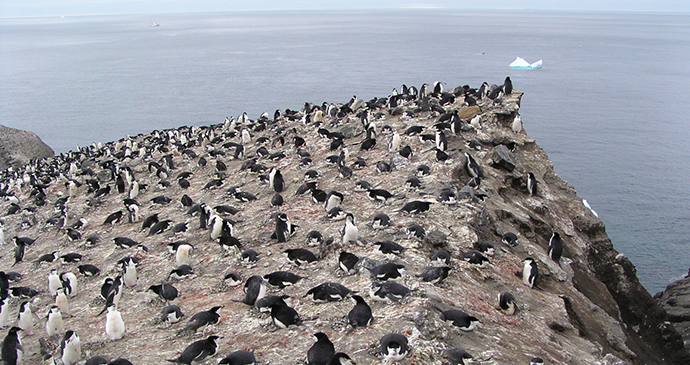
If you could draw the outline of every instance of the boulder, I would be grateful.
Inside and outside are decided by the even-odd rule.
[[[31,160],[44,158],[48,158],[54,156],[54,151],[47,145],[33,132],[21,130],[0,125],[0,169],[6,169],[9,167],[19,167],[27,164]]]
[[[690,348],[690,271],[686,277],[671,284],[662,292],[657,294],[655,297],[657,300],[666,311],[668,315],[667,320],[671,322],[676,329],[683,337],[686,348]]]
[[[458,115],[460,119],[469,120],[471,119],[481,112],[480,107],[475,105],[473,106],[465,107],[461,109],[458,111]]]
[[[516,159],[513,153],[504,145],[499,145],[493,149],[492,158],[494,165],[501,167],[509,171],[513,171],[516,167],[517,163]]]

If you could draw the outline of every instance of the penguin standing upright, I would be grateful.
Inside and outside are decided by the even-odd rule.
[[[342,244],[344,245],[350,242],[357,242],[359,237],[358,233],[358,229],[354,221],[354,215],[351,213],[347,213],[345,220],[345,224],[341,232],[342,236]]]
[[[129,223],[133,223],[138,222],[140,218],[139,213],[139,206],[136,204],[129,204],[125,206],[128,212],[128,221]]]
[[[438,130],[440,131],[436,131],[435,137],[435,141],[436,147],[437,149],[445,152],[447,149],[447,139],[443,131]]]
[[[60,311],[58,306],[54,305],[50,309],[48,315],[47,313],[46,330],[48,336],[52,336],[58,333],[61,333],[64,329],[64,325],[62,315]]]
[[[112,340],[117,340],[121,339],[124,335],[125,331],[125,325],[120,312],[119,312],[114,304],[111,304],[108,308],[108,312],[106,315],[105,331],[108,338]]]
[[[23,330],[18,327],[11,327],[2,344],[2,349],[0,355],[3,365],[20,365],[22,361],[24,354],[24,350],[17,332]]]
[[[9,303],[10,299],[7,293],[8,292],[5,292],[1,294],[0,299],[0,327],[4,327],[7,323],[7,320],[9,316],[9,310],[10,312]]]
[[[133,180],[130,186],[129,191],[129,195],[128,195],[130,199],[135,199],[139,194],[140,189],[140,185],[138,181],[134,180]]]
[[[73,330],[68,330],[65,334],[61,342],[61,358],[64,365],[74,365],[80,360],[81,356],[81,345],[79,336]]]
[[[25,241],[17,239],[15,239],[15,247],[14,258],[15,260],[13,266],[22,261],[24,257],[25,251],[25,245],[26,245]]]
[[[178,265],[191,265],[191,254],[193,250],[193,246],[184,242],[183,244],[177,245],[175,258]]]
[[[222,235],[223,219],[219,216],[214,214],[210,216],[209,220],[210,236],[211,240],[216,240]]]
[[[527,187],[528,191],[531,196],[536,196],[538,191],[537,188],[538,181],[536,180],[535,175],[531,172],[528,173],[527,182]]]
[[[55,305],[59,308],[62,313],[69,314],[70,309],[69,305],[69,301],[65,293],[65,288],[61,287],[57,289],[57,294],[55,300]]]
[[[60,280],[64,289],[66,295],[70,297],[75,297],[78,292],[78,282],[77,278],[75,274],[71,272],[65,272],[60,275]]]
[[[395,131],[392,136],[388,146],[389,148],[389,152],[391,152],[398,151],[400,148],[402,140],[398,132],[396,131]]]
[[[281,193],[284,189],[284,180],[282,175],[279,169],[275,168],[274,168],[270,171],[269,176],[269,183],[274,192]]]
[[[464,154],[466,158],[466,162],[465,166],[466,170],[471,177],[475,178],[480,177],[478,178],[483,178],[484,176],[481,167],[476,161],[469,153],[465,152],[464,153]]]
[[[128,287],[132,287],[136,285],[138,278],[137,267],[136,263],[134,259],[130,257],[129,259],[122,263],[122,267],[124,272],[123,275],[123,280],[124,284]]]
[[[122,194],[123,193],[125,192],[125,188],[126,186],[125,181],[122,176],[123,175],[118,175],[116,178],[116,186],[118,193]]]
[[[33,326],[33,314],[31,309],[31,305],[30,301],[25,301],[20,304],[18,315],[18,322],[17,326],[31,334]]]
[[[99,314],[100,315],[106,311],[109,304],[113,303],[117,306],[122,295],[122,277],[119,275],[109,283],[111,284],[106,286],[108,279],[106,279],[106,283],[101,287],[101,295],[105,294],[106,303],[103,309]]]
[[[538,275],[538,270],[536,261],[532,257],[528,257],[524,260],[523,277],[523,282],[531,288],[535,286]]]
[[[560,265],[560,260],[562,255],[563,249],[563,243],[559,233],[554,231],[550,239],[548,249],[548,254],[552,260]]]
[[[522,131],[523,125],[520,115],[516,115],[511,125],[511,128],[514,133],[519,133]]]
[[[509,76],[507,76],[504,81],[503,88],[503,90],[504,94],[508,95],[512,94],[513,88],[512,82]]]
[[[57,293],[57,289],[62,286],[62,284],[59,276],[56,269],[52,269],[49,275],[48,276],[48,286],[50,295],[54,297]]]
[[[242,142],[244,145],[249,144],[251,141],[251,136],[248,130],[247,129],[243,129],[241,132],[241,136]]]
[[[294,226],[290,223],[287,214],[278,212],[275,216],[276,225],[275,230],[271,238],[274,238],[278,240],[278,242],[286,242],[290,237],[294,230]]]

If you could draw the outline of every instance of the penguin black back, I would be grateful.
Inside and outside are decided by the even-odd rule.
[[[204,340],[199,340],[194,342],[187,347],[177,359],[170,359],[166,361],[176,363],[190,365],[194,362],[199,362],[210,356],[214,355],[216,353],[217,345],[216,340],[220,337],[213,335]]]
[[[563,249],[563,243],[559,233],[557,232],[553,232],[549,242],[548,253],[552,260],[560,264],[560,260],[562,255]]]
[[[313,335],[316,339],[316,341],[310,348],[307,353],[307,361],[308,365],[327,365],[328,363],[334,355],[335,351],[333,343],[331,342],[326,334],[322,332],[318,332]]]
[[[352,298],[356,303],[354,307],[348,314],[348,321],[350,325],[354,328],[359,327],[365,327],[371,325],[373,318],[371,309],[361,296],[357,295],[353,295]]]
[[[184,330],[189,331],[195,331],[200,328],[204,326],[218,323],[220,319],[220,315],[216,312],[223,306],[215,306],[208,310],[197,313],[191,317]]]
[[[22,330],[18,327],[11,327],[2,344],[1,354],[2,363],[9,365],[18,365],[23,357],[24,351],[18,336],[17,332]]]

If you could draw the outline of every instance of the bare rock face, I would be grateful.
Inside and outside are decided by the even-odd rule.
[[[5,169],[9,167],[19,167],[28,164],[30,160],[53,157],[55,152],[39,138],[35,133],[12,128],[0,125],[0,169]]]
[[[448,349],[461,347],[482,364],[526,364],[536,356],[549,364],[689,364],[690,358],[678,333],[666,321],[666,313],[639,284],[632,263],[613,249],[602,222],[585,207],[573,188],[559,178],[544,151],[523,132],[513,133],[510,123],[519,110],[521,92],[493,100],[482,99],[470,89],[457,88],[454,93],[428,96],[397,95],[395,104],[379,98],[364,104],[378,143],[362,149],[364,119],[342,104],[326,105],[334,111],[305,118],[304,111],[286,111],[276,119],[238,120],[205,127],[182,127],[91,146],[3,174],[4,194],[13,196],[0,204],[6,241],[15,236],[35,239],[15,261],[15,244],[0,245],[0,271],[22,273],[21,282],[10,284],[39,290],[30,304],[42,319],[21,334],[27,363],[40,363],[43,351],[58,357],[61,334],[47,337],[44,317],[55,301],[46,289],[50,269],[77,274],[79,291],[69,299],[69,316],[65,314],[65,329],[80,335],[84,359],[98,355],[110,359],[124,356],[135,364],[159,364],[178,357],[189,344],[216,334],[219,352],[199,364],[208,365],[237,350],[253,351],[259,364],[303,365],[315,333],[326,333],[337,352],[347,353],[357,364],[386,364],[379,340],[392,332],[404,336],[410,351],[397,363],[441,365]],[[114,342],[105,335],[104,299],[99,296],[105,279],[123,275],[120,259],[136,257],[138,280],[128,275],[118,307],[127,328],[123,338]],[[258,277],[284,270],[300,277],[291,285],[265,283],[268,295],[286,296],[285,301],[300,316],[296,324],[282,329],[268,314],[251,305]],[[448,142],[447,157],[437,153],[433,138],[439,118],[463,107],[465,94],[472,94],[478,105],[463,109],[462,118],[481,114],[480,123],[445,132]],[[374,317],[369,326],[351,328],[349,314],[355,305],[348,296],[361,295]],[[192,315],[218,306],[219,323],[193,329],[187,324]],[[559,232],[565,248],[558,263],[546,253],[552,232]],[[38,261],[42,255],[57,250],[59,256],[75,252],[83,256],[80,263]],[[164,283],[173,284],[179,294],[165,302],[147,288]],[[178,323],[167,324],[161,313],[167,304],[177,304],[185,315]],[[539,273],[533,287],[524,283],[523,274],[527,257],[534,259]],[[325,302],[313,302],[307,293],[324,283],[343,292],[324,294]],[[414,152],[406,158],[387,147],[395,133]],[[510,145],[509,167],[496,164],[493,146]],[[339,132],[347,151],[335,147],[321,128]],[[94,278],[80,274],[76,265],[93,264],[102,270]],[[21,300],[10,299],[8,326],[14,325]],[[193,268],[193,275],[178,279],[171,272],[183,263]],[[538,195],[530,195],[525,184],[530,171],[539,183]],[[344,272],[339,258],[354,254],[360,259]],[[161,223],[145,230],[142,223],[155,214]],[[517,244],[507,245],[501,241],[507,232],[517,236]],[[326,213],[325,205],[338,205],[347,214]],[[390,171],[376,170],[379,162],[390,162],[396,167]],[[281,313],[294,321],[294,313],[278,304]],[[306,141],[298,150],[292,142],[297,135]],[[498,297],[513,299],[501,309]],[[184,201],[200,205],[197,210],[180,204]],[[282,205],[275,204],[276,191],[281,191]],[[17,179],[33,172],[37,179]],[[173,255],[169,247],[186,247]],[[322,124],[302,122],[324,118]],[[362,190],[363,180],[374,190]],[[443,320],[449,312],[458,320]]]
[[[503,168],[509,171],[513,171],[516,166],[516,161],[514,155],[510,151],[505,145],[500,145],[495,147],[492,154],[494,164]]]
[[[668,321],[671,322],[678,332],[683,336],[686,348],[690,348],[690,272],[686,277],[671,284],[662,292],[654,296],[668,314]]]

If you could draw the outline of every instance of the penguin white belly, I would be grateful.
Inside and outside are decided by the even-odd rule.
[[[9,298],[5,298],[3,303],[0,307],[0,327],[4,327],[7,323],[7,321],[9,314]]]
[[[106,323],[105,328],[106,334],[110,340],[118,340],[123,338],[126,329],[120,313],[116,311],[112,311],[114,312],[109,312],[106,316]]]

